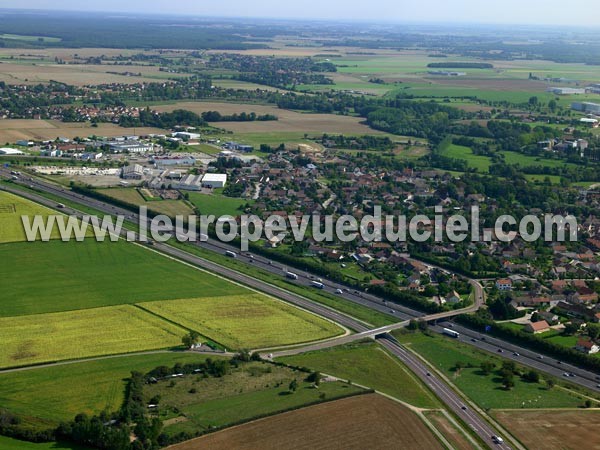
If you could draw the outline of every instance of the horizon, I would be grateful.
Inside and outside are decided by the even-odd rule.
[[[50,6],[41,1],[29,1],[26,6],[14,0],[9,0],[0,9],[3,12],[25,13],[108,14],[121,14],[129,16],[166,16],[176,18],[195,18],[237,20],[244,19],[324,22],[396,25],[475,26],[495,26],[546,27],[600,29],[600,27],[586,11],[586,6],[593,7],[593,3],[588,0],[576,0],[570,8],[571,13],[580,13],[579,17],[574,14],[566,25],[564,17],[564,8],[560,9],[557,1],[536,6],[539,1],[529,1],[527,7],[516,0],[510,0],[502,5],[487,5],[483,7],[472,0],[461,0],[458,6],[455,1],[450,5],[437,0],[427,0],[406,15],[399,16],[404,4],[392,5],[390,0],[376,0],[376,6],[370,10],[377,11],[376,15],[356,10],[363,5],[351,5],[346,13],[339,13],[338,8],[330,9],[336,5],[341,8],[340,0],[335,0],[314,15],[307,13],[297,13],[295,5],[274,5],[272,1],[261,2],[262,6],[253,5],[252,10],[243,10],[249,5],[239,0],[229,0],[226,5],[188,5],[192,7],[188,12],[179,11],[174,12],[171,3],[163,0],[151,0],[152,5],[140,0],[133,0],[124,5],[113,0],[105,2],[107,8],[88,7],[72,0],[60,0]],[[537,21],[529,20],[514,20],[515,15],[512,6],[523,8],[531,13],[524,12],[518,17],[542,17],[539,13],[541,8],[546,14]],[[310,5],[319,3],[315,0],[308,0],[308,5],[300,9],[304,11],[315,11]],[[436,13],[431,13],[430,4],[435,4]],[[454,14],[446,14],[448,8],[454,11]],[[560,17],[552,16],[560,10]],[[469,10],[469,16],[461,12]],[[557,4],[556,8],[551,7],[553,3]],[[233,3],[239,6],[228,6]]]

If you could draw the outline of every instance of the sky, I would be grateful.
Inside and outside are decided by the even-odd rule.
[[[139,12],[163,14],[194,15],[213,17],[246,17],[349,20],[399,22],[489,23],[547,25],[575,25],[598,26],[598,16],[600,12],[600,4],[595,0],[571,0],[567,2],[555,0],[344,0],[223,0],[216,1],[198,0],[104,0],[100,2],[76,0],[1,0],[0,7],[5,8],[89,11]]]

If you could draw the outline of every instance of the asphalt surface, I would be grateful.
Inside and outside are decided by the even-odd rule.
[[[152,248],[163,253],[202,268],[284,300],[336,322],[358,333],[315,344],[315,349],[336,345],[377,334],[381,343],[406,364],[437,394],[446,405],[463,420],[489,445],[498,448],[511,448],[504,444],[497,444],[492,441],[493,429],[478,413],[465,406],[460,397],[443,381],[430,372],[423,363],[399,344],[386,332],[406,325],[411,318],[419,318],[430,320],[441,320],[467,310],[448,312],[429,316],[383,299],[366,292],[361,292],[330,280],[322,280],[325,291],[341,296],[345,299],[398,318],[398,323],[374,329],[366,324],[335,310],[311,301],[303,297],[165,244],[154,242]],[[576,375],[565,379],[597,391],[600,381],[595,374],[554,360],[548,357],[539,358],[539,354],[488,336],[482,341],[481,334],[454,324],[443,322],[438,326],[431,326],[432,331],[441,332],[444,326],[449,327],[460,333],[458,341],[492,352],[503,351],[501,356],[559,377],[566,373]],[[122,214],[130,221],[138,221],[138,216],[130,211],[78,194],[44,181],[27,176],[21,177],[16,182],[113,215]],[[223,254],[227,251],[235,252],[237,259],[284,278],[288,268],[278,263],[247,252],[241,253],[236,247],[211,239],[206,242],[196,243],[200,247]],[[317,289],[310,284],[320,278],[304,271],[289,269],[299,278],[289,281],[309,289]],[[474,288],[475,304],[468,311],[476,310],[484,301],[483,287],[475,280],[469,280]],[[53,208],[57,206],[55,202],[44,197],[14,189],[15,193]],[[280,356],[285,352],[309,351],[312,346],[285,350],[276,355]],[[61,210],[68,214],[83,215],[80,211],[66,207]],[[0,168],[0,176],[11,178],[10,169]],[[342,290],[342,294],[336,294],[337,289]],[[123,229],[123,237],[128,231]],[[13,190],[5,186],[4,190]]]

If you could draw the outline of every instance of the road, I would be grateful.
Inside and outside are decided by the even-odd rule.
[[[374,333],[366,325],[353,318],[289,292],[257,280],[178,249],[161,243],[155,243],[153,248],[168,255],[247,285],[282,299],[355,330],[362,339],[361,333]],[[484,440],[492,445],[491,435],[495,434],[484,418],[475,412],[461,409],[463,403],[458,395],[440,379],[432,374],[426,377],[426,382],[449,408],[458,415]],[[383,344],[421,377],[428,371],[423,363],[418,360],[397,344],[389,334],[388,337],[382,340]],[[25,197],[45,205],[52,207],[56,206],[54,202],[36,194],[17,192]],[[355,339],[353,334],[329,341],[339,345],[346,339]],[[75,201],[80,202],[84,201],[88,206],[97,207],[93,199],[80,198]],[[64,212],[81,216],[81,212],[64,207]],[[30,180],[28,182],[41,189],[38,181]],[[108,206],[103,204],[102,211]],[[57,188],[53,188],[51,192],[55,192]],[[401,326],[400,324],[393,324],[392,326]],[[502,448],[510,448],[504,444]],[[306,352],[306,346],[301,350]],[[124,235],[127,230],[121,231]],[[408,323],[404,321],[402,326]]]
[[[437,397],[468,426],[491,448],[508,449],[512,448],[507,443],[497,444],[491,437],[497,434],[494,429],[485,421],[481,417],[479,413],[466,405],[459,395],[443,381],[428,369],[426,365],[418,358],[400,345],[391,335],[387,334],[382,337],[379,342],[411,369],[415,375],[437,395]]]
[[[283,299],[335,321],[346,327],[359,333],[365,332],[369,335],[383,333],[381,329],[373,330],[365,324],[346,315],[255,279],[225,267],[197,257],[191,260],[190,254],[166,245],[157,243],[156,248],[167,253],[252,287]],[[406,321],[415,318],[431,320],[438,320],[464,312],[474,311],[484,302],[485,298],[482,285],[476,280],[470,279],[474,292],[475,304],[465,310],[448,312],[437,315],[426,316],[422,313],[393,303],[369,293],[361,292],[330,280],[322,280],[325,285],[324,290],[335,294],[337,289],[343,289],[343,298],[377,311],[396,317],[399,321],[389,328],[394,329],[404,326]],[[486,348],[481,342],[474,342],[469,339],[463,339],[464,343],[495,352],[499,348],[503,350],[503,356],[510,358],[514,352],[524,355],[534,355],[527,358],[520,358],[519,362],[549,374],[560,376],[567,371],[578,376],[568,378],[569,382],[599,391],[597,375],[589,371],[577,368],[564,363],[559,364],[551,358],[538,359],[536,354],[524,348],[496,339],[493,347]],[[35,178],[20,178],[17,183],[36,188],[109,214],[121,214],[133,221],[138,219],[137,215],[129,211],[95,199],[71,192],[70,190]],[[222,254],[227,250],[237,252],[238,260],[255,266],[270,273],[283,277],[287,267],[257,255],[241,254],[237,248],[211,239],[205,242],[195,244],[201,247]],[[316,289],[310,285],[317,277],[304,271],[292,269],[299,277],[293,282],[309,289]],[[54,208],[56,203],[38,195],[24,193],[16,188],[14,192]],[[463,328],[465,335],[476,339],[481,334]],[[11,178],[10,170],[0,166],[0,176]],[[447,273],[447,270],[427,263],[428,267],[435,267]],[[432,327],[432,331],[441,332],[442,327]],[[66,208],[64,212],[71,213],[70,209]]]
[[[490,336],[450,322],[443,322],[436,326],[429,326],[434,331],[442,333],[443,327],[450,327],[455,331],[460,333],[458,340],[462,342],[493,353],[496,353],[504,358],[509,359],[542,372],[567,380],[572,383],[583,386],[593,391],[600,391],[600,375],[594,373],[540,354],[536,352],[506,342]],[[566,377],[566,373],[576,375]]]

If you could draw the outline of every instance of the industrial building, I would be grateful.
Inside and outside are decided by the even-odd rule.
[[[571,108],[576,111],[598,115],[600,115],[600,104],[593,103],[589,102],[574,102],[571,104]]]
[[[161,168],[167,166],[180,166],[178,165],[187,166],[191,166],[195,165],[196,161],[195,157],[187,156],[156,156],[152,158],[151,162],[154,163],[157,168]]]
[[[147,153],[153,151],[153,146],[150,144],[145,144],[139,141],[135,140],[129,140],[121,142],[108,143],[110,151],[114,153],[126,153],[124,152],[133,153]]]
[[[570,95],[585,94],[587,89],[581,88],[559,87],[558,87],[549,87],[546,91],[557,95]]]
[[[193,175],[189,174],[184,176],[179,180],[170,182],[170,184],[173,189],[187,190],[194,191],[198,191],[202,190],[202,175]]]
[[[144,172],[142,166],[138,164],[134,164],[132,165],[126,166],[122,168],[121,178],[125,179],[142,180]]]
[[[200,138],[202,136],[198,133],[184,132],[176,132],[171,135],[175,138],[178,138],[186,140],[195,140]]]
[[[224,188],[227,181],[227,174],[216,174],[206,173],[202,179],[202,184],[204,187],[215,188]]]
[[[16,155],[22,155],[25,153],[21,151],[16,149],[10,148],[0,148],[0,155],[11,155],[9,156]]]

